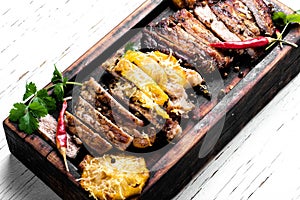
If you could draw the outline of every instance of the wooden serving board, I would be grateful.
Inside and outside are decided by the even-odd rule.
[[[237,73],[231,72],[227,78],[216,80],[223,82],[218,89],[218,83],[208,82],[209,87],[214,91],[226,91],[222,96],[219,92],[214,92],[212,100],[201,99],[201,104],[197,111],[196,119],[186,123],[182,136],[178,140],[173,141],[160,151],[145,156],[147,165],[151,172],[150,178],[140,197],[142,199],[168,199],[177,194],[181,188],[189,182],[194,174],[220,151],[245,125],[259,111],[275,96],[277,92],[299,73],[300,69],[300,49],[286,46],[281,49],[277,46],[258,62],[241,68],[245,76],[239,79]],[[15,156],[60,196],[64,199],[91,199],[86,191],[82,189],[76,179],[81,176],[77,166],[81,160],[68,160],[70,172],[66,172],[62,160],[57,151],[38,134],[27,135],[19,131],[16,125],[7,118],[3,123],[8,144],[11,152]],[[175,11],[170,0],[148,0],[114,29],[86,52],[63,73],[70,79],[76,80],[79,74],[93,74],[103,62],[130,41],[138,43],[140,39],[140,29],[149,23],[166,16]],[[300,44],[300,27],[294,26],[285,37],[286,40]],[[289,13],[293,11],[275,0],[269,0],[279,10]],[[72,88],[69,88],[69,93],[72,94]]]

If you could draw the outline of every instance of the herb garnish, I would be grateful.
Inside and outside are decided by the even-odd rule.
[[[63,100],[65,87],[69,84],[76,85],[82,85],[81,83],[73,82],[68,82],[68,79],[62,75],[62,73],[55,67],[51,81],[53,85],[45,89],[37,90],[36,84],[32,82],[26,84],[26,88],[25,92],[23,96],[23,102],[20,102],[13,104],[13,108],[10,110],[9,119],[14,122],[17,122],[20,130],[28,134],[31,134],[38,129],[38,119],[42,117],[55,110],[57,102],[61,102]],[[53,96],[48,94],[48,91],[53,89]],[[23,103],[31,98],[28,104]]]
[[[300,23],[300,10],[298,10],[291,14],[286,14],[283,12],[274,12],[272,15],[272,20],[274,23],[276,27],[283,27],[282,31],[280,33],[277,29],[276,33],[277,39],[278,41],[282,40],[284,34],[288,26],[292,23]],[[266,49],[267,50],[274,45],[276,41],[275,41],[269,45]],[[280,47],[282,47],[282,42],[278,42],[280,43]]]

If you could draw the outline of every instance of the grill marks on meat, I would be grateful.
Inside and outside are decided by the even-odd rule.
[[[236,35],[229,30],[223,22],[218,19],[220,18],[216,16],[210,8],[208,4],[203,5],[197,6],[196,6],[194,10],[194,12],[197,18],[204,24],[209,28],[210,28],[215,35],[225,41],[240,41],[241,39]]]
[[[202,42],[198,40],[184,30],[169,19],[161,20],[157,25],[150,27],[150,31],[157,33],[161,37],[168,41],[170,43],[172,43],[179,47],[184,49],[183,53],[186,54],[184,57],[189,57],[188,61],[192,64],[193,63],[197,63],[197,67],[198,66],[208,72],[212,70],[212,67],[222,68],[227,65],[230,59],[226,57],[219,52]]]
[[[217,1],[211,0],[209,1],[198,1],[188,8],[193,10],[181,9],[171,16],[164,18],[155,24],[151,24],[143,31],[142,48],[156,49],[167,53],[171,53],[176,57],[192,65],[198,70],[203,69],[202,73],[211,72],[214,68],[223,69],[229,66],[233,59],[232,55],[238,54],[239,55],[243,54],[253,61],[256,61],[263,53],[260,49],[230,50],[230,51],[212,48],[208,44],[221,41],[239,41],[248,40],[263,35],[274,35],[274,26],[271,17],[269,7],[261,0],[247,1],[249,0],[229,0]]]
[[[197,39],[200,40],[202,40],[203,43],[207,44],[215,42],[220,42],[220,39],[215,36],[211,31],[206,28],[204,24],[203,24],[193,16],[194,15],[185,9],[182,9],[178,11],[172,16],[170,18],[173,22],[182,27],[185,31],[189,33]]]
[[[254,18],[255,18],[256,22],[262,31],[267,35],[271,36],[274,34],[275,30],[270,12],[270,10],[263,0],[250,0],[252,1],[246,0],[241,0],[249,9],[253,14]]]
[[[233,9],[231,12],[237,17],[241,19],[241,20],[254,35],[257,36],[261,35],[261,33],[260,29],[257,25],[253,15],[246,5],[239,0],[227,0],[227,2],[229,2],[234,6],[227,9]]]
[[[97,155],[99,156],[107,152],[112,149],[112,145],[104,139],[97,133],[96,133],[89,128],[73,115],[67,111],[66,110],[65,117],[66,115],[67,130],[71,133],[79,137],[84,144],[88,151],[93,155]]]
[[[250,39],[257,35],[252,32],[251,32],[243,21],[235,11],[234,8],[232,1],[226,0],[228,1],[219,1],[216,3],[211,5],[211,9],[219,18],[228,28],[231,32],[235,33],[241,40],[245,40]]]
[[[86,101],[81,97],[79,97],[75,107],[75,115],[79,118],[85,123],[89,126],[95,129],[95,130],[103,135],[110,141],[118,148],[121,150],[126,150],[132,142],[133,138],[133,137],[121,129],[104,116],[98,111],[95,109]]]
[[[144,122],[140,119],[135,116],[130,112],[126,109],[109,94],[100,84],[96,82],[94,78],[90,78],[88,81],[84,82],[81,91],[81,96],[86,100],[92,105],[94,105],[96,109],[113,122],[127,127],[134,128],[137,126],[143,126]]]

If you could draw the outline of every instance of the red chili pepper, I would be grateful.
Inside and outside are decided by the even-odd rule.
[[[56,144],[59,151],[63,157],[65,165],[67,171],[69,171],[69,169],[67,163],[66,157],[67,141],[67,136],[65,124],[64,119],[64,114],[66,110],[67,106],[67,102],[68,101],[64,100],[61,111],[60,112],[58,119],[56,135]]]
[[[263,47],[269,44],[275,40],[277,39],[267,37],[260,36],[252,39],[241,41],[232,41],[224,42],[210,43],[210,46],[217,48],[235,49],[256,48],[254,47]]]

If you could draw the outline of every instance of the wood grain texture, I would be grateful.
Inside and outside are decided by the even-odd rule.
[[[41,87],[48,83],[55,63],[63,70],[69,65],[113,27],[110,23],[118,23],[143,1],[120,1],[112,4],[116,18],[97,15],[106,14],[103,7],[103,14],[96,8],[103,4],[99,1],[91,1],[81,4],[75,1],[57,2],[59,1],[43,2],[25,1],[21,2],[11,1],[0,8],[1,20],[1,34],[5,34],[6,41],[0,44],[0,55],[1,61],[0,72],[1,80],[0,99],[1,111],[2,120],[6,117],[13,102],[20,100],[23,92],[26,81],[35,81]],[[300,164],[295,153],[300,151],[297,142],[300,138],[297,133],[299,117],[298,103],[300,99],[299,87],[300,83],[298,75],[287,87],[283,89],[269,105],[252,120],[224,150],[196,175],[193,181],[175,199],[266,199],[300,199],[300,188],[298,179]],[[55,194],[9,153],[2,128],[1,131],[0,152],[2,162],[0,195],[1,199],[60,199]],[[293,1],[289,1],[295,10],[298,5]],[[108,9],[112,5],[104,4]],[[288,186],[282,187],[282,181]]]

